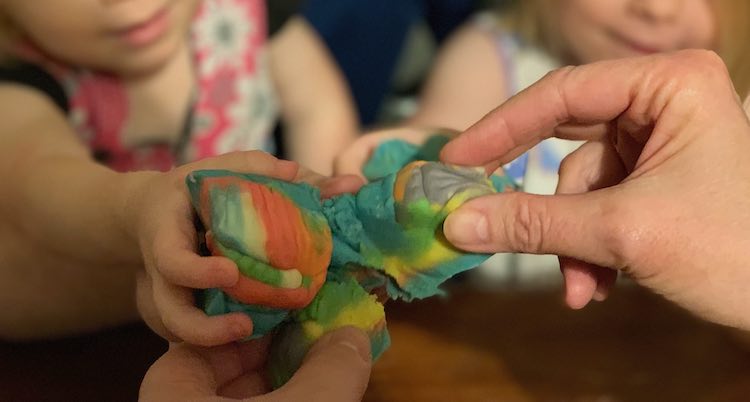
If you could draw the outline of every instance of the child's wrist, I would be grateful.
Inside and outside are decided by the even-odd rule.
[[[145,222],[145,216],[144,211],[147,206],[149,188],[152,187],[155,178],[161,174],[158,172],[145,171],[141,172],[132,172],[119,174],[119,181],[116,201],[115,216],[125,241],[129,250],[134,250],[137,258],[141,259],[140,250],[140,229]]]

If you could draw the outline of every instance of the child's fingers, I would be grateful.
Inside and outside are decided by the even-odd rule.
[[[304,182],[319,188],[321,193],[321,198],[329,198],[335,195],[346,193],[354,193],[365,184],[364,179],[360,176],[352,174],[345,174],[333,177],[322,175],[312,170],[301,167],[295,179],[295,182]]]
[[[202,257],[189,250],[181,250],[166,254],[158,254],[155,262],[156,268],[166,281],[174,285],[198,289],[205,289],[219,287],[230,287],[235,285],[239,279],[239,272],[234,262],[224,257]]]
[[[374,149],[382,139],[373,137],[363,137],[348,149],[341,153],[334,161],[334,172],[336,175],[349,174],[363,176],[362,169],[372,153]]]
[[[239,278],[239,273],[235,264],[229,259],[222,257],[201,257],[196,252],[196,233],[188,214],[181,212],[176,212],[173,217],[167,217],[160,222],[150,252],[151,261],[146,261],[163,276],[166,281],[179,286],[202,289],[216,287],[227,287],[234,286]],[[175,211],[179,211],[183,208],[176,208]]]
[[[151,279],[147,273],[143,272],[136,273],[136,298],[137,308],[142,318],[149,328],[161,337],[170,341],[178,341],[179,339],[166,328],[160,317],[154,302],[153,289]]]
[[[189,171],[204,169],[224,169],[244,173],[249,173],[273,177],[291,182],[297,173],[299,166],[296,162],[282,160],[262,151],[239,151],[225,154],[220,156],[209,158],[183,166]]]
[[[346,193],[355,193],[366,183],[360,176],[352,175],[343,175],[341,176],[327,178],[318,184],[321,192],[321,197],[325,199],[338,195]]]
[[[294,182],[303,182],[315,186],[329,177],[321,174],[313,170],[304,167],[300,167],[294,179]]]
[[[215,346],[239,340],[252,334],[253,327],[251,319],[243,313],[232,313],[224,315],[209,317],[202,311],[195,307],[192,292],[188,289],[171,285],[158,278],[154,278],[153,284],[154,288],[154,301],[165,327],[181,339],[188,343],[203,346]]]

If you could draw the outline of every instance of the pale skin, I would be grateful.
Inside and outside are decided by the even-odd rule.
[[[359,128],[354,104],[342,74],[338,69],[324,44],[315,31],[303,18],[295,17],[286,24],[283,30],[272,39],[270,50],[272,73],[276,89],[281,101],[281,111],[286,130],[285,137],[289,158],[321,174],[330,175],[333,171],[333,162],[336,156],[352,142]]]
[[[9,178],[0,201],[0,219],[7,224],[0,226],[0,291],[5,305],[15,306],[0,313],[0,338],[21,340],[59,336],[94,330],[134,320],[138,315],[135,302],[136,272],[142,280],[138,303],[155,329],[165,336],[203,345],[215,345],[241,338],[253,331],[249,318],[239,315],[209,318],[192,305],[191,289],[235,284],[239,273],[232,262],[219,258],[200,258],[195,252],[195,235],[183,178],[188,171],[200,168],[221,168],[267,175],[285,180],[305,180],[322,185],[325,191],[349,190],[360,182],[329,180],[299,168],[296,163],[281,161],[260,152],[235,153],[184,166],[169,172],[116,173],[94,162],[62,114],[44,94],[20,85],[0,84],[3,124],[0,128],[0,173]],[[187,105],[192,71],[183,39],[198,0],[162,1],[47,0],[45,5],[17,0],[0,0],[0,10],[31,35],[40,47],[70,63],[105,70],[123,77],[131,102],[131,119],[126,123],[125,143],[152,139],[175,140]],[[355,120],[344,86],[319,41],[302,19],[292,19],[269,47],[284,117],[290,130],[290,147],[295,157],[328,172],[333,158],[324,152],[304,152],[313,139],[332,148],[343,145],[354,132]],[[149,46],[132,49],[122,45],[111,31],[141,20],[158,7],[171,7],[172,24],[165,34]],[[294,70],[294,66],[317,72],[317,80],[304,80],[305,74]],[[330,126],[329,116],[336,116],[337,127]],[[162,118],[154,118],[153,109],[163,112]],[[150,133],[165,133],[157,139]],[[315,114],[326,113],[326,120]],[[296,94],[295,86],[305,90]]]
[[[554,136],[588,141],[562,163],[559,195],[545,196],[517,193],[493,195],[470,201],[445,221],[445,235],[454,245],[470,251],[497,252],[551,253],[580,261],[564,267],[566,280],[576,279],[577,287],[568,286],[566,301],[573,306],[582,306],[591,299],[591,288],[616,269],[627,273],[639,283],[707,320],[750,330],[750,317],[747,313],[750,251],[750,166],[745,152],[750,146],[750,126],[721,58],[712,52],[693,51],[608,62],[558,70],[490,113],[443,149],[442,159],[449,163],[494,166],[507,161],[546,138]]]

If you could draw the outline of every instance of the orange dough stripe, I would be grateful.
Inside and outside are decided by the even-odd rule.
[[[275,287],[252,278],[241,276],[239,282],[233,287],[223,289],[232,297],[244,303],[276,308],[301,308],[308,304],[325,281],[326,271],[332,250],[332,245],[329,229],[317,234],[321,237],[317,243],[313,232],[317,228],[308,228],[300,210],[288,197],[266,186],[255,183],[247,182],[241,184],[250,193],[256,214],[262,221],[262,225],[266,235],[266,242],[264,246],[269,265],[281,270],[296,269],[304,276],[312,279],[308,288],[287,289]],[[215,253],[219,250],[211,250]]]

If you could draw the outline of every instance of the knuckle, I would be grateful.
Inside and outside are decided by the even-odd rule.
[[[171,258],[168,253],[163,252],[161,245],[162,242],[160,241],[158,235],[153,241],[152,245],[153,247],[153,252],[151,258],[150,264],[154,271],[159,274],[164,275],[170,275],[172,270],[172,264],[170,260]]]
[[[170,264],[164,261],[168,257],[164,257],[161,253],[156,252],[152,257],[151,264],[150,264],[153,271],[155,273],[162,276],[169,275],[170,271]]]
[[[527,253],[539,253],[543,248],[544,233],[549,227],[546,217],[545,209],[545,205],[539,198],[517,193],[509,196],[517,198],[513,202],[514,208],[511,219],[505,222],[506,235],[512,247],[516,250]]]
[[[575,66],[563,66],[565,67],[558,68],[547,73],[541,80],[548,80],[556,82],[562,82],[566,80],[568,76],[574,72],[576,68]]]
[[[635,208],[626,206],[619,202],[611,201],[602,204],[602,231],[604,232],[599,234],[603,240],[602,244],[606,247],[609,255],[611,255],[616,269],[625,269],[634,264],[643,253],[646,240],[642,234],[642,232],[637,223],[641,221],[638,213]]]
[[[692,49],[680,52],[673,56],[666,59],[663,72],[666,77],[671,77],[679,83],[677,87],[684,91],[692,92],[697,88],[713,88],[723,83],[732,83],[725,63],[719,55],[713,51],[702,49]]]
[[[706,49],[690,49],[679,53],[674,62],[680,65],[696,66],[698,70],[710,70],[717,72],[726,71],[726,67],[722,58],[714,51]],[[707,78],[701,74],[701,78]]]
[[[189,317],[182,311],[176,308],[172,302],[155,297],[156,302],[157,300],[156,309],[164,330],[181,339],[188,340],[195,331],[200,329],[197,327],[188,325],[190,322]]]
[[[555,90],[553,97],[554,102],[560,105],[560,107],[566,110],[562,116],[570,114],[569,110],[570,106],[569,95],[571,92],[568,88],[571,82],[575,82],[575,76],[577,71],[580,71],[579,67],[571,66],[566,66],[549,72],[543,79],[543,81],[549,80]]]
[[[174,339],[191,343],[196,343],[192,333],[186,331],[184,327],[180,325],[179,320],[173,317],[166,316],[162,316],[162,321],[163,327],[152,328],[162,337],[170,340]]]

